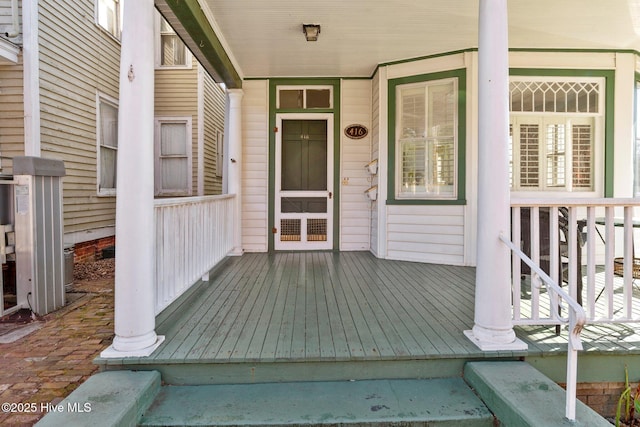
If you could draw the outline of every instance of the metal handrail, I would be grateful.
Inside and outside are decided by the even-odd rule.
[[[536,273],[545,284],[549,293],[553,292],[562,298],[569,305],[569,319],[558,317],[558,320],[569,325],[568,353],[566,389],[567,394],[565,416],[570,420],[575,421],[576,403],[577,373],[577,351],[583,350],[582,342],[580,338],[580,334],[584,326],[587,322],[587,317],[584,310],[577,301],[568,294],[554,281],[519,248],[510,240],[501,233],[500,240],[514,253],[531,268],[531,271]]]

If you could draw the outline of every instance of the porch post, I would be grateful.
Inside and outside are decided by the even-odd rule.
[[[124,2],[122,43],[121,48],[117,173],[116,226],[117,249],[116,254],[115,300],[115,336],[112,346],[102,352],[102,357],[119,357],[148,356],[158,347],[164,338],[155,334],[155,300],[154,277],[155,265],[154,242],[155,238],[154,213],[154,49],[154,0],[137,0]]]
[[[238,256],[243,254],[242,241],[241,213],[242,199],[242,108],[241,102],[244,92],[240,89],[229,89],[227,93],[229,101],[228,121],[229,125],[227,166],[228,176],[228,194],[236,194],[235,201],[235,214],[233,230],[233,248],[230,254]]]
[[[526,344],[516,338],[511,321],[510,251],[499,239],[500,232],[510,237],[510,197],[508,163],[508,53],[507,0],[479,0],[479,80],[478,215],[477,257],[474,328],[464,332],[482,351],[527,349]]]

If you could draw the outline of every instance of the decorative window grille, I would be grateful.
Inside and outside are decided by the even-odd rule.
[[[595,179],[595,130],[596,118],[602,116],[601,95],[603,87],[602,81],[551,81],[535,79],[512,81],[510,85],[511,124],[510,129],[510,182],[513,190],[582,191],[593,191]]]
[[[327,219],[313,219],[309,218],[311,219],[307,219],[307,241],[327,241]]]
[[[301,219],[281,219],[280,224],[280,241],[301,241]]]

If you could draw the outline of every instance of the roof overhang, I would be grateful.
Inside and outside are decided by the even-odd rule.
[[[163,16],[170,24],[210,75],[218,82],[222,82],[229,88],[242,88],[242,79],[237,71],[212,25],[212,23],[206,15],[197,0],[155,0],[155,5]]]

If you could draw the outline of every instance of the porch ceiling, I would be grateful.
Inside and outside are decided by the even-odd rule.
[[[257,1],[245,0],[197,0],[241,77],[370,77],[378,64],[469,48],[477,47],[478,0],[330,0],[318,1],[282,0]],[[543,0],[531,1],[509,1],[509,44],[511,48],[612,49],[640,50],[640,0]],[[318,42],[306,42],[302,32],[302,23],[316,23],[322,26]],[[171,3],[171,0],[156,0],[156,3]]]

